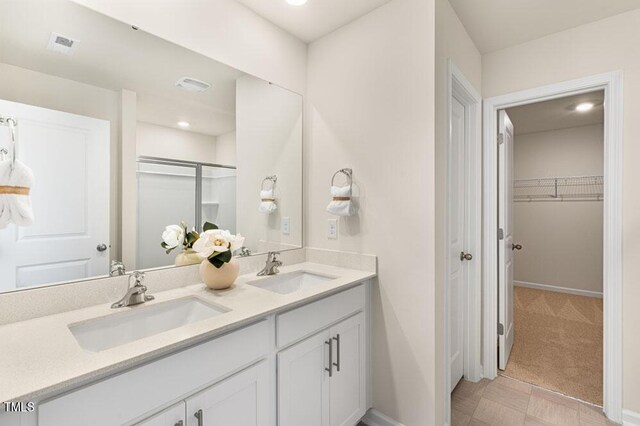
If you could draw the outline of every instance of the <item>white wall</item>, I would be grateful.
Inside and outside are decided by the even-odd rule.
[[[157,125],[138,121],[137,126],[137,155],[157,157],[187,161],[211,163],[214,164],[217,162],[216,155],[216,137]]]
[[[306,44],[276,26],[234,0],[72,0],[78,3],[119,20],[139,27],[143,30],[248,73],[302,93],[306,87]]]
[[[640,297],[640,287],[637,282],[640,275],[640,245],[637,241],[640,224],[640,194],[635,184],[640,176],[637,160],[640,156],[640,119],[640,42],[640,9],[581,26],[517,46],[488,54],[483,56],[483,97],[489,97],[615,70],[622,70],[624,74],[623,181],[623,304],[622,311],[624,327],[623,332],[623,408],[640,413],[640,341],[637,337],[640,323],[640,310],[636,308]]]
[[[306,140],[305,150],[306,196],[305,234],[308,246],[377,254],[379,263],[379,275],[373,297],[373,389],[374,405],[378,410],[408,426],[436,424],[436,382],[442,374],[436,372],[435,355],[434,223],[434,1],[416,0],[394,0],[350,24],[310,44],[305,122]],[[329,187],[332,174],[342,167],[353,167],[360,208],[357,216],[339,219],[339,239],[329,241],[326,236],[327,219],[326,206],[330,200]]]
[[[514,242],[523,245],[523,249],[515,254],[514,280],[594,292],[602,294],[603,260],[603,201],[568,201],[559,202],[553,201],[514,202]],[[516,134],[514,141],[514,173],[516,179],[571,176],[602,175],[604,163],[604,129],[602,124],[523,134]]]
[[[302,246],[302,106],[303,100],[301,96],[252,76],[244,76],[237,80],[236,117],[237,122],[236,139],[238,173],[237,178],[237,230],[247,238],[245,244],[253,253],[271,251]],[[261,184],[264,178],[272,175],[277,175],[276,194],[277,211],[268,215],[259,212]],[[282,232],[281,219],[285,217],[290,217],[290,232],[287,236]]]
[[[236,131],[223,134],[217,136],[216,141],[216,151],[215,153],[217,164],[235,166],[237,162],[236,143]]]
[[[120,97],[118,93],[113,91],[6,64],[0,63],[0,99],[8,100],[110,121],[111,154],[110,161],[111,188],[110,207],[110,229],[111,259],[120,259],[121,254],[120,233],[120,203],[119,188],[120,184],[119,135],[119,119]]]

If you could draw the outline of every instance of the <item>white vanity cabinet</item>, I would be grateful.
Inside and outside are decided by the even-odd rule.
[[[265,360],[226,379],[151,417],[135,425],[138,426],[266,426],[271,424],[269,407],[270,401],[269,368]]]
[[[352,315],[299,342],[278,353],[278,426],[353,426],[363,417],[367,410],[368,356],[368,336],[365,312],[365,287],[358,287],[282,315],[278,319],[278,329],[282,330],[292,327],[303,333],[305,328],[312,324],[332,323],[336,318]],[[297,322],[306,316],[306,321]]]
[[[186,426],[185,402],[180,402],[142,422],[136,424],[139,426]]]
[[[187,426],[266,426],[271,424],[269,408],[271,391],[269,381],[269,373],[268,364],[264,361],[243,371],[222,382],[194,395],[186,400]]]
[[[335,426],[355,426],[371,405],[369,389],[370,374],[369,341],[369,284],[361,284],[343,291],[266,317],[253,323],[135,367],[39,402],[36,413],[22,416],[21,426],[99,426],[128,425],[151,426]],[[12,421],[21,418],[11,416]]]

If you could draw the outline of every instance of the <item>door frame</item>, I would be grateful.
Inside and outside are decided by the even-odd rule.
[[[464,378],[476,382],[482,378],[481,363],[481,275],[482,223],[481,217],[482,197],[481,173],[482,169],[481,132],[481,105],[482,99],[480,95],[451,60],[448,60],[447,103],[447,165],[445,198],[446,212],[448,213],[451,161],[450,149],[452,140],[452,99],[455,98],[465,106],[465,153],[467,169],[466,220],[465,230],[466,250],[473,254],[474,259],[467,263],[466,297],[463,322],[464,326]],[[443,253],[445,260],[445,272],[444,293],[445,305],[444,324],[445,336],[444,353],[445,357],[444,380],[446,393],[445,402],[445,414],[446,424],[450,424],[451,401],[450,394],[451,381],[450,354],[451,340],[449,314],[451,309],[448,291],[448,272],[450,268],[449,214],[445,215],[445,249]]]
[[[498,149],[497,110],[599,90],[605,90],[604,113],[604,169],[605,183],[603,243],[604,362],[603,407],[605,413],[611,420],[620,423],[622,415],[622,202],[623,100],[623,75],[621,71],[616,71],[563,82],[485,99],[483,110],[483,228],[483,295],[482,302],[483,324],[483,376],[493,380],[497,375],[497,338],[498,308],[497,304],[498,288],[498,248],[496,241],[498,230],[497,222],[498,180],[497,157]]]

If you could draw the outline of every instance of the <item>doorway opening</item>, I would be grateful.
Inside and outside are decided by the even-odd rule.
[[[499,244],[499,331],[498,366],[501,375],[550,390],[599,406],[603,403],[603,233],[604,169],[604,90],[591,92],[517,106],[499,111],[498,210],[500,239]]]
[[[482,294],[482,355],[483,377],[493,380],[498,376],[499,368],[507,368],[509,352],[515,340],[514,305],[508,303],[513,300],[513,282],[508,279],[513,272],[515,252],[525,251],[525,245],[513,239],[513,231],[508,229],[509,214],[504,207],[512,204],[506,201],[525,189],[515,188],[513,178],[508,176],[508,170],[498,171],[506,164],[513,164],[504,159],[512,153],[502,147],[510,120],[506,117],[510,108],[580,95],[603,93],[603,146],[604,165],[601,183],[594,185],[602,187],[602,201],[589,201],[593,203],[602,202],[603,217],[602,226],[602,323],[602,410],[611,421],[620,422],[622,415],[622,336],[621,332],[622,282],[622,93],[622,73],[612,72],[485,99],[483,113],[483,227],[482,266],[483,285]],[[556,183],[553,184],[554,195],[561,195],[560,180],[556,194]],[[549,249],[558,253],[564,247],[560,245]],[[568,284],[554,284],[558,287],[569,288]],[[550,290],[542,287],[534,289],[523,287],[528,290]],[[555,359],[557,366],[563,359]],[[522,250],[517,250],[517,245],[522,245]],[[584,188],[585,184],[575,185]]]

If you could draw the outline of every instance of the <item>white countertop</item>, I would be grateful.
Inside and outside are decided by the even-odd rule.
[[[109,303],[0,326],[0,401],[39,401],[73,388],[116,373],[166,354],[185,348],[277,312],[284,311],[345,289],[376,275],[372,272],[342,268],[321,264],[305,262],[279,268],[282,272],[305,271],[339,277],[296,292],[284,295],[246,284],[257,279],[255,273],[240,276],[232,288],[220,291],[209,290],[203,283],[157,293],[153,293],[155,300],[129,308],[111,309]],[[217,316],[99,352],[92,352],[82,349],[68,328],[69,324],[115,314],[133,309],[138,309],[186,296],[196,296],[207,302],[222,306],[230,311]]]

